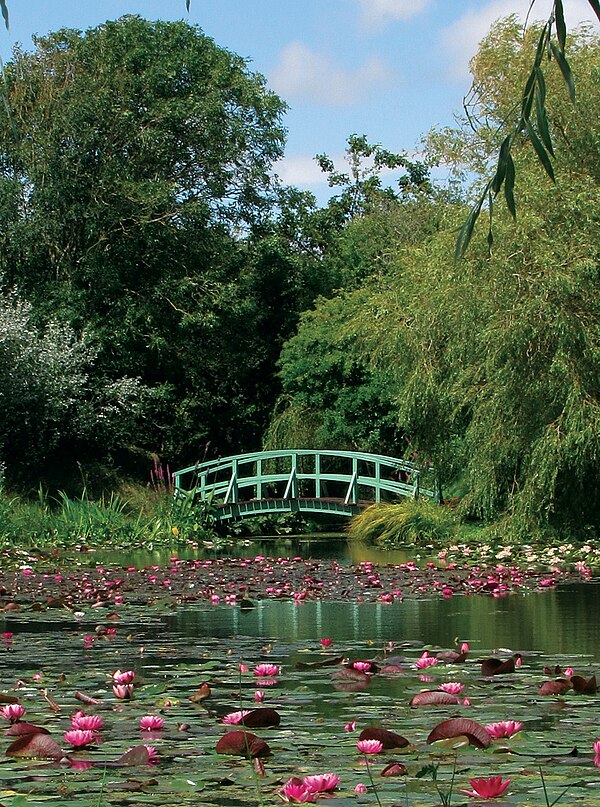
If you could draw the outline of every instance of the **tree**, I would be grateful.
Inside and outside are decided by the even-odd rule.
[[[493,239],[492,222],[494,200],[503,188],[507,206],[512,216],[516,219],[516,205],[514,195],[515,178],[516,174],[512,151],[515,142],[524,136],[529,140],[541,165],[550,179],[554,182],[554,171],[552,161],[555,155],[551,130],[548,124],[546,104],[546,80],[542,66],[545,58],[549,61],[554,59],[559,68],[568,89],[571,100],[575,102],[575,82],[566,53],[567,31],[562,0],[553,0],[551,14],[540,32],[532,68],[522,90],[516,114],[513,110],[503,124],[509,123],[509,131],[504,137],[499,150],[496,169],[476,201],[461,229],[456,243],[455,256],[463,256],[469,244],[477,221],[483,206],[487,200],[490,220],[488,239],[490,247]],[[600,21],[600,0],[588,0],[593,11]],[[553,26],[556,31],[556,41],[552,37]],[[530,10],[536,3],[532,0]]]
[[[395,292],[374,294],[370,304],[378,314],[363,317],[363,348],[378,364],[393,369],[399,417],[416,447],[431,456],[439,467],[461,469],[465,488],[462,510],[500,523],[503,532],[529,538],[551,527],[584,534],[600,525],[599,473],[600,463],[600,307],[598,223],[600,216],[600,178],[596,161],[600,132],[595,112],[600,103],[600,86],[597,69],[600,39],[584,33],[573,37],[570,54],[588,103],[575,106],[555,93],[547,111],[549,126],[564,146],[555,152],[557,168],[569,180],[555,185],[541,181],[537,153],[525,136],[512,145],[516,168],[523,178],[522,213],[516,223],[505,210],[496,214],[497,237],[490,255],[486,239],[475,237],[463,261],[453,262],[448,255],[460,213],[448,207],[445,227],[417,248],[396,252]],[[524,54],[518,48],[514,20],[498,24],[483,43],[474,64],[481,95],[480,102],[492,129],[511,99]],[[464,129],[451,136],[450,154],[460,147],[477,158],[477,140]],[[482,153],[491,145],[483,140]]]
[[[389,375],[382,366],[375,370],[370,365],[369,359],[357,344],[357,334],[352,324],[355,311],[363,309],[370,303],[366,290],[355,290],[318,301],[316,310],[303,313],[297,334],[286,342],[281,353],[280,366],[283,393],[267,436],[267,446],[278,448],[289,446],[363,450],[392,454],[404,450],[403,436],[398,427]]]
[[[78,330],[91,330],[100,345],[94,372],[109,378],[138,374],[155,393],[147,413],[143,447],[196,457],[209,439],[225,450],[245,439],[257,441],[262,425],[254,410],[266,410],[264,402],[255,403],[256,377],[269,349],[254,327],[263,301],[247,289],[257,278],[243,242],[261,225],[272,206],[270,169],[284,147],[283,102],[266,89],[263,76],[249,72],[243,59],[218,47],[198,29],[184,23],[148,22],[137,17],[125,17],[84,32],[64,30],[36,40],[33,54],[17,50],[3,71],[5,103],[0,111],[0,261],[7,281],[30,300],[39,323],[57,315]]]

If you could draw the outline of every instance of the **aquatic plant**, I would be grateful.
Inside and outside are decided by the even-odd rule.
[[[498,798],[503,795],[511,781],[510,779],[503,780],[501,776],[496,776],[492,777],[487,777],[477,778],[469,780],[472,790],[461,790],[467,795],[473,798],[485,799],[483,800]]]

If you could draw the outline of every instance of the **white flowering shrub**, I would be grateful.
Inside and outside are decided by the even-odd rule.
[[[83,451],[93,451],[93,446],[101,446],[105,452],[131,423],[139,405],[142,391],[137,380],[129,378],[108,381],[94,377],[93,368],[96,352],[88,333],[78,336],[70,326],[53,320],[41,329],[34,324],[31,305],[20,298],[15,291],[9,291],[0,297],[0,461],[5,463],[7,478],[15,478],[44,463],[64,446],[77,446]]]

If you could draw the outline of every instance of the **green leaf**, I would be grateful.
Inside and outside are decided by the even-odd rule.
[[[523,95],[521,117],[521,126],[524,125],[525,121],[529,118],[534,97],[536,78],[536,68],[534,67],[526,83]]]
[[[525,124],[528,136],[537,154],[540,161],[546,172],[552,181],[555,182],[555,178],[553,168],[547,152],[544,146],[538,137],[530,122],[525,120]]]
[[[2,15],[4,19],[5,25],[7,30],[9,30],[9,19],[8,8],[5,0],[0,0],[0,4]]]
[[[480,214],[483,203],[487,196],[492,184],[491,180],[486,186],[478,201],[473,207],[470,212],[460,231],[456,244],[455,251],[455,260],[464,256],[470,242],[476,222]]]
[[[536,110],[536,117],[538,130],[542,141],[547,151],[554,157],[553,146],[549,129],[547,115],[545,107],[545,81],[541,70],[538,69],[539,74],[535,92]]]
[[[538,67],[534,68],[536,83],[535,92],[539,96],[542,107],[546,106],[545,105],[546,93],[546,85],[543,71]]]
[[[491,184],[491,188],[496,195],[499,192],[505,179],[507,160],[510,155],[510,151],[512,140],[512,136],[508,135],[503,142],[500,149],[497,168]]]
[[[491,253],[493,244],[493,204],[494,196],[490,190],[488,196],[489,224],[487,238],[488,248],[488,252],[491,257]]]
[[[555,0],[554,5],[554,12],[557,35],[561,52],[564,53],[566,42],[566,26],[564,16],[564,12],[562,0]]]
[[[516,206],[514,196],[515,170],[514,162],[509,152],[507,162],[504,186],[505,197],[508,208],[513,218],[516,219]]]
[[[534,69],[540,66],[542,61],[543,55],[546,49],[550,36],[550,32],[548,23],[546,23],[542,29],[538,43],[534,64]]]
[[[575,103],[575,85],[570,66],[565,56],[554,43],[550,43],[551,50],[557,62],[563,76],[567,84],[571,101]]]

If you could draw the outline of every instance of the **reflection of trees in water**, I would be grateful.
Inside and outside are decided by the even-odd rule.
[[[593,584],[572,584],[559,589],[538,594],[516,595],[500,599],[480,596],[409,600],[394,604],[316,601],[297,605],[289,601],[262,600],[247,612],[236,608],[212,608],[208,610],[184,610],[169,618],[169,623],[184,634],[197,636],[243,636],[276,639],[293,643],[300,641],[316,641],[325,635],[336,641],[372,641],[381,646],[389,641],[414,643],[415,649],[427,644],[452,648],[457,637],[471,642],[471,658],[477,658],[478,652],[504,648],[516,651],[538,651],[554,655],[594,655],[598,652],[597,633],[600,605],[597,586]]]

